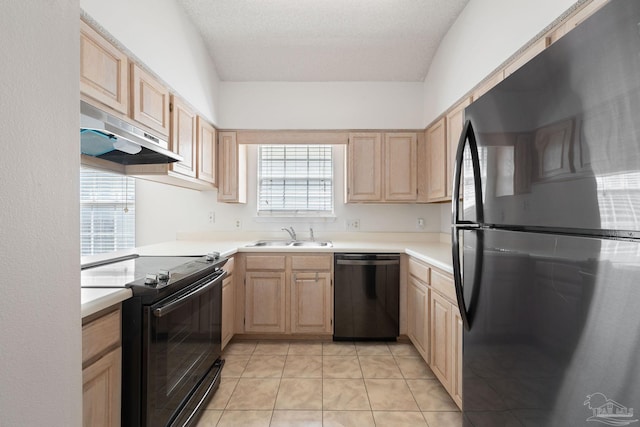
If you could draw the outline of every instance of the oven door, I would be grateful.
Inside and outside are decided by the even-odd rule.
[[[143,415],[143,426],[165,426],[178,416],[184,416],[181,412],[192,393],[207,374],[221,354],[221,316],[222,282],[225,275],[218,272],[215,277],[209,276],[188,287],[180,292],[153,305],[144,307],[144,313],[143,352],[143,401],[146,405]]]

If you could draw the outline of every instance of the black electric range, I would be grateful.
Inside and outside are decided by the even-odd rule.
[[[122,303],[122,426],[192,426],[196,424],[204,408],[219,386],[224,361],[221,356],[222,282],[226,274],[223,267],[227,260],[215,253],[200,257],[172,256],[143,256],[133,255],[104,262],[84,265],[81,274],[81,286],[87,288],[131,288],[133,296]]]

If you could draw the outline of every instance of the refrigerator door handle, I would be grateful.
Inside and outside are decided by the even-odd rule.
[[[464,227],[453,227],[452,232],[453,276],[457,303],[464,329],[468,331],[473,327],[474,311],[474,307],[477,306],[480,293],[480,287],[482,275],[484,246],[484,236],[483,229]],[[471,283],[471,292],[468,308],[464,295],[464,290],[460,252],[460,244],[459,233],[465,231],[475,233],[476,239],[475,249],[473,252],[475,258],[474,263],[473,279]]]
[[[466,331],[470,330],[470,324],[464,298],[462,283],[461,268],[459,246],[459,238],[458,236],[459,230],[454,227],[452,230],[452,244],[453,266],[453,275],[456,295],[457,303],[463,325]]]
[[[461,186],[461,176],[464,158],[464,148],[468,140],[470,151],[473,171],[476,217],[476,223],[481,224],[484,222],[482,191],[478,150],[474,131],[470,120],[467,120],[465,124],[457,147],[456,156],[454,167],[454,182],[452,200],[452,225],[463,224],[469,224],[469,221],[461,221],[459,217],[460,190]]]

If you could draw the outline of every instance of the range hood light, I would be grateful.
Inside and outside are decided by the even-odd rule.
[[[141,146],[125,139],[121,138],[117,138],[113,143],[113,147],[118,150],[132,155],[137,154],[142,150]]]

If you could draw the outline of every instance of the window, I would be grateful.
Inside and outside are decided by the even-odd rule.
[[[81,241],[81,256],[92,255],[135,247],[135,183],[133,178],[115,174],[82,168],[80,175]]]
[[[333,186],[332,145],[260,145],[258,159],[258,214],[291,216],[300,215],[329,215],[333,213]]]

